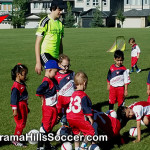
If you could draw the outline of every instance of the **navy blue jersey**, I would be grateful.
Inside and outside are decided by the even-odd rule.
[[[116,65],[114,63],[110,68],[108,72],[107,81],[108,82],[109,82],[111,86],[115,87],[124,86],[125,84],[129,84],[130,82],[129,72],[124,66],[118,67],[114,66]]]
[[[68,73],[64,74],[63,74],[59,72],[57,72],[56,76],[55,74],[55,79],[56,79],[59,85],[59,95],[66,96],[71,96],[73,94],[74,90],[74,77],[75,73],[73,71],[69,70]]]
[[[28,99],[28,92],[27,92],[25,84],[21,83],[15,81],[13,84],[12,88],[11,89],[11,104],[10,104],[13,109],[17,109],[18,102],[23,101],[27,101]]]
[[[42,83],[38,88],[36,92],[36,96],[43,96],[45,101],[45,104],[48,106],[53,106],[57,104],[57,96],[56,87],[52,80],[47,77],[44,77]]]

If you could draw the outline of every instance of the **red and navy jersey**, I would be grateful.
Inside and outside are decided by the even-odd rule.
[[[26,87],[24,83],[20,83],[15,81],[13,84],[12,88],[11,89],[11,104],[10,104],[12,108],[13,109],[17,109],[17,106],[20,101],[26,101],[27,103],[28,97],[28,93]]]
[[[125,86],[123,85],[128,84],[130,83],[129,70],[125,68],[127,67],[122,66],[120,67],[116,67],[114,63],[113,66],[112,64],[108,72],[107,78],[107,82],[110,82],[110,85],[114,87]]]
[[[92,116],[92,111],[91,106],[92,108],[92,103],[90,99],[84,91],[75,91],[72,95],[70,99],[69,107],[68,108],[66,112],[67,114],[67,119],[75,119],[82,120],[84,119],[85,121],[86,117],[87,116]]]
[[[99,112],[95,110],[93,110],[93,116],[94,124],[97,123],[97,127],[95,124],[95,126],[93,126],[95,130],[100,131],[107,135],[109,138],[120,135],[121,125],[120,121],[116,118],[112,117],[109,115],[103,112]],[[98,133],[98,135],[101,134],[102,134],[102,133]],[[97,128],[99,129],[97,130],[96,128]]]
[[[74,90],[74,77],[75,73],[73,71],[69,70],[68,73],[64,74],[63,74],[59,72],[57,72],[56,76],[55,74],[55,79],[56,79],[59,85],[59,95],[66,96],[71,96],[73,94]]]
[[[131,108],[133,111],[135,115],[137,121],[141,120],[143,116],[148,115],[150,115],[150,103],[146,101],[141,101],[139,102],[135,102],[135,103],[130,105],[129,108]]]
[[[147,81],[147,85],[150,85],[150,71],[148,77]]]
[[[44,97],[45,105],[49,106],[53,106],[57,104],[57,94],[55,85],[52,80],[47,77],[44,77],[42,83],[38,88],[36,92],[36,96],[42,96]]]

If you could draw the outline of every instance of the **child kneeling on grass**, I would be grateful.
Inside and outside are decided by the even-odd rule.
[[[140,142],[141,138],[141,128],[140,130],[141,124],[141,119],[145,125],[149,128],[150,126],[150,103],[145,101],[141,101],[139,102],[135,102],[135,103],[130,105],[129,107],[121,106],[119,107],[117,111],[117,115],[119,119],[124,120],[136,119],[137,123],[137,138],[134,142],[134,143],[139,142]]]

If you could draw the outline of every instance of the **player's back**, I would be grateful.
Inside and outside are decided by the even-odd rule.
[[[87,115],[87,113],[91,114],[91,108],[92,104],[89,98],[85,92],[83,91],[75,91],[72,95],[70,99],[70,103],[68,108],[66,112],[67,114],[67,119],[74,119],[81,120],[85,119],[85,112]]]
[[[99,112],[95,111],[94,114],[94,121],[96,121],[100,130],[101,131],[109,137],[109,138],[112,137],[116,136],[120,134],[121,125],[118,119],[110,116],[111,115],[108,115],[102,112]]]

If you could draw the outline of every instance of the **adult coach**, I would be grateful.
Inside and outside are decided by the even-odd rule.
[[[37,36],[35,44],[35,51],[36,61],[35,70],[37,74],[41,74],[42,66],[50,59],[58,60],[59,54],[63,53],[62,36],[63,38],[64,32],[64,28],[60,20],[59,19],[62,13],[62,11],[65,7],[63,0],[53,0],[50,8],[51,13],[49,14],[40,21],[39,26],[36,33]]]

